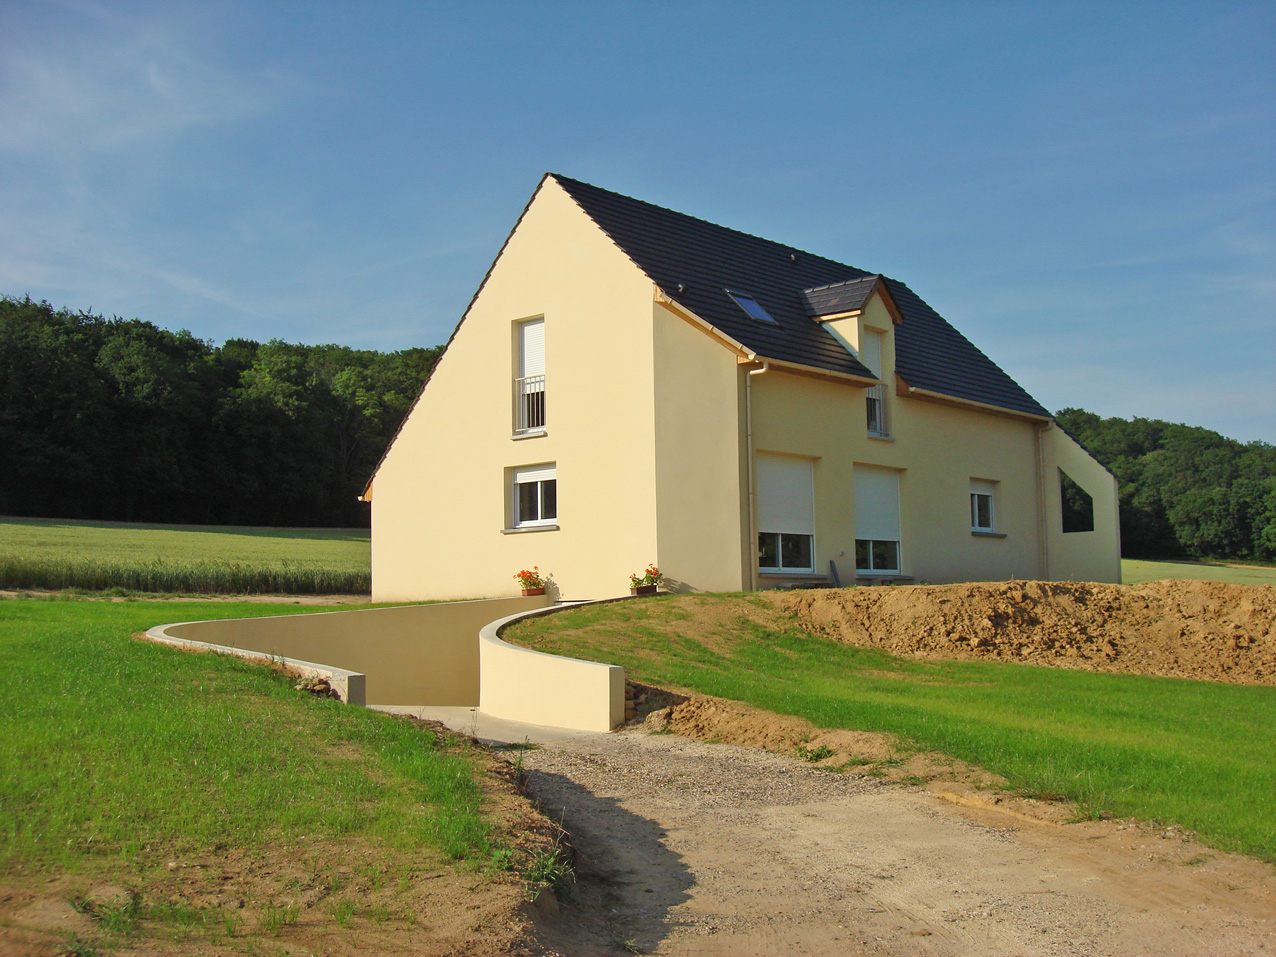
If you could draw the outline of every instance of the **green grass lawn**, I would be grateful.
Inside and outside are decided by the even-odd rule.
[[[1276,567],[1253,565],[1240,565],[1204,562],[1177,562],[1122,559],[1122,581],[1126,584],[1135,584],[1148,581],[1166,579],[1180,579],[1227,582],[1245,584],[1276,585]]]
[[[370,589],[370,535],[367,529],[305,529],[159,525],[41,519],[0,518],[0,587],[114,589],[153,592],[243,593],[262,592],[299,593],[368,593]]]
[[[1276,689],[1076,671],[1000,663],[913,661],[812,636],[795,626],[771,631],[743,618],[731,628],[705,631],[694,622],[695,610],[685,598],[662,598],[577,609],[519,623],[504,634],[508,640],[540,650],[624,665],[631,678],[737,700],[778,713],[802,716],[824,728],[848,728],[892,733],[913,747],[940,751],[1003,775],[1014,787],[1032,795],[1069,798],[1087,811],[1181,824],[1218,846],[1276,861],[1276,764],[1271,755],[1276,736]]]
[[[170,603],[13,599],[0,601],[0,674],[4,675],[4,705],[0,709],[0,868],[72,868],[96,861],[127,862],[138,869],[218,846],[251,850],[264,845],[351,834],[392,847],[424,848],[454,858],[481,858],[493,850],[471,764],[463,754],[450,753],[443,738],[401,720],[297,692],[288,677],[234,657],[187,653],[129,637],[164,621],[297,613],[297,606],[236,603]]]

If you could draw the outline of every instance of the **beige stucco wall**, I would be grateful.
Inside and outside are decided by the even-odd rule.
[[[867,435],[863,391],[850,385],[791,374],[774,368],[754,377],[752,394],[754,446],[757,451],[811,457],[814,461],[817,573],[825,573],[832,558],[844,583],[853,580],[855,534],[853,477],[856,464],[894,469],[899,472],[903,574],[913,580],[931,582],[1079,576],[1110,581],[1119,576],[1119,551],[1108,524],[1115,521],[1115,487],[1107,473],[1073,442],[1056,429],[1048,430],[1042,444],[1052,451],[1043,464],[1037,457],[1037,435],[1042,423],[893,394],[887,396],[890,439],[877,439]],[[1038,490],[1039,469],[1044,465],[1046,500],[1048,529],[1058,527],[1058,492],[1049,497],[1055,461],[1066,458],[1074,467],[1062,466],[1096,496],[1096,533],[1047,534],[1048,555],[1041,550],[1043,518]],[[888,375],[894,364],[894,339],[890,316],[876,295],[858,320],[842,320],[841,335],[856,342],[866,326],[884,331],[883,366]],[[995,537],[971,534],[969,507],[970,480],[995,481]]]
[[[364,702],[370,705],[429,705],[478,706],[480,695],[479,630],[489,622],[518,612],[547,606],[548,598],[540,596],[256,618],[193,622],[164,626],[168,637],[253,651],[268,656],[325,664],[365,675]],[[571,686],[541,685],[542,692],[570,696]]]
[[[1121,581],[1119,506],[1117,480],[1062,429],[1052,426],[1042,434],[1049,572],[1049,577],[1054,580],[1117,582]],[[1060,468],[1093,497],[1094,531],[1063,533],[1062,528],[1062,508],[1058,472]]]
[[[656,514],[659,564],[670,590],[740,590],[748,580],[748,518],[743,471],[742,372],[733,352],[678,314],[660,305],[654,306]]]
[[[516,593],[515,571],[535,565],[552,574],[563,598],[606,597],[626,593],[629,573],[657,560],[652,284],[551,179],[546,181],[526,211],[374,478],[372,512],[372,596],[379,601],[488,596]],[[514,322],[541,316],[545,323],[547,428],[540,437],[513,439]],[[553,462],[557,466],[558,530],[509,533],[509,468]]]
[[[546,654],[507,644],[499,636],[504,626],[526,614],[516,614],[489,624],[482,629],[479,641],[481,680],[480,711],[492,716],[534,724],[606,732],[623,723],[625,714],[625,677],[623,667]]]

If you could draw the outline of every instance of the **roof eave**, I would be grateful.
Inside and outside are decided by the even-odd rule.
[[[1004,416],[1039,423],[1049,423],[1053,421],[1052,417],[950,395],[909,385],[903,377],[896,373],[896,394],[902,396],[948,405],[972,409],[991,414]]]

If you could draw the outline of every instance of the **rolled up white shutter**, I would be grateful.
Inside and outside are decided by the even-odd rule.
[[[855,538],[882,541],[900,541],[899,473],[894,470],[861,466],[856,466],[854,471]]]
[[[545,355],[544,320],[533,320],[520,324],[520,376],[524,378],[545,375]]]
[[[813,462],[809,459],[759,453],[756,457],[758,512],[758,531],[773,532],[814,535]]]

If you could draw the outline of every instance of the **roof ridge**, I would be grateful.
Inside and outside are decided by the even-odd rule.
[[[772,246],[799,253],[840,266],[862,272],[867,271],[804,249],[731,227],[727,226],[664,206],[624,194],[558,173],[547,171],[545,175],[553,178],[561,183],[565,182],[588,188],[597,192],[656,209],[683,219],[689,220]]]

